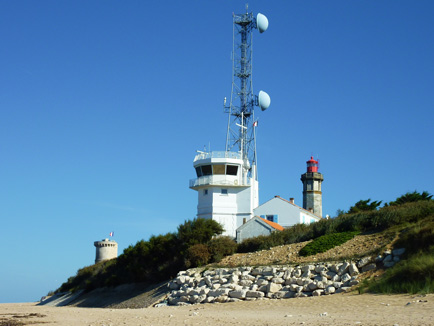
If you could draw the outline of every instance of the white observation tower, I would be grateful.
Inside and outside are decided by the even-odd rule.
[[[253,216],[253,209],[259,205],[255,129],[257,122],[254,116],[254,107],[258,106],[264,111],[270,106],[270,96],[265,92],[261,90],[257,96],[253,94],[252,81],[252,30],[256,28],[261,33],[268,29],[268,19],[260,13],[255,17],[248,10],[246,5],[246,14],[233,14],[233,71],[231,96],[229,106],[224,98],[224,109],[228,116],[226,147],[225,151],[210,152],[198,151],[193,163],[196,172],[197,178],[190,180],[190,187],[198,192],[197,217],[213,219],[220,223],[226,231],[222,234],[236,237],[236,229]]]

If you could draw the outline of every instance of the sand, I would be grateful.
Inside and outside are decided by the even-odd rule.
[[[115,309],[38,306],[34,303],[0,304],[0,326],[29,325],[83,325],[87,326],[148,325],[250,325],[333,325],[397,325],[401,326],[414,325],[434,325],[434,295],[421,296],[413,295],[379,295],[365,294],[361,295],[351,293],[326,296],[277,300],[268,300],[219,304],[204,304],[191,306],[132,309]]]

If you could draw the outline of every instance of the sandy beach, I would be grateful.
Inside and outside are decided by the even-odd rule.
[[[178,307],[169,307],[134,309],[114,309],[38,306],[34,303],[0,304],[0,326],[37,325],[65,325],[106,326],[129,325],[259,325],[370,325],[397,325],[402,326],[413,325],[434,325],[434,295],[421,296],[413,295],[378,295],[366,294],[360,295],[351,293],[326,296],[278,300],[267,300],[218,304],[206,304]]]

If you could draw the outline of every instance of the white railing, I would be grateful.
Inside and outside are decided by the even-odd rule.
[[[218,175],[211,175],[209,176],[203,176],[198,178],[192,179],[189,182],[189,187],[192,188],[200,186],[208,185],[239,186],[246,186],[250,185],[250,179],[249,179],[245,182],[239,181],[237,177],[232,176]]]
[[[242,159],[241,157],[241,153],[237,152],[221,151],[214,151],[212,152],[201,152],[196,155],[194,161],[206,159],[211,158],[225,158],[238,159]]]

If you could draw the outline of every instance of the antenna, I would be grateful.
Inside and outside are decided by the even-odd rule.
[[[261,33],[265,32],[268,28],[268,20],[265,15],[258,13],[255,19],[252,13],[248,13],[248,5],[246,4],[246,14],[233,14],[233,46],[232,57],[233,69],[231,96],[229,105],[224,101],[225,112],[228,113],[228,124],[226,142],[226,151],[232,151],[235,147],[241,154],[246,166],[250,169],[249,173],[251,174],[252,168],[256,163],[256,144],[254,127],[252,122],[255,121],[254,114],[254,106],[259,106],[263,112],[270,106],[271,102],[270,96],[266,92],[261,90],[257,96],[253,94],[252,77],[252,57],[253,53],[252,42],[252,30],[256,28]],[[255,174],[254,179],[258,178]]]

